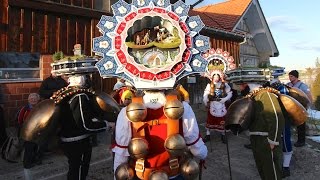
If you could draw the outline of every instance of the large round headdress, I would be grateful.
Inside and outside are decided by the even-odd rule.
[[[120,0],[112,6],[114,16],[102,16],[97,26],[103,35],[93,39],[93,51],[103,57],[96,65],[102,77],[122,77],[132,84],[138,89],[157,89],[172,88],[177,81],[187,75],[203,72],[207,69],[208,62],[199,54],[210,49],[209,37],[199,35],[200,31],[204,26],[199,16],[194,16],[188,17],[189,6],[181,1],[171,4],[169,0],[134,0],[129,4],[122,0]]]

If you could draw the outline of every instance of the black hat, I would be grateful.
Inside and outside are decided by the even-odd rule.
[[[296,76],[294,77],[299,78],[299,72],[297,70],[293,70],[289,72],[289,75]]]

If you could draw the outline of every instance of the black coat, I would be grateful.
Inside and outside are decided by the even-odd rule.
[[[64,99],[64,101],[59,104],[60,116],[60,121],[61,127],[60,136],[68,138],[68,137],[72,137],[79,136],[85,134],[89,134],[103,131],[107,129],[107,122],[103,121],[98,117],[97,118],[98,113],[94,110],[94,106],[91,101],[92,98],[89,94],[81,93],[68,98]]]
[[[39,92],[40,97],[44,99],[49,99],[53,94],[53,93],[62,88],[67,86],[68,84],[64,79],[59,76],[56,77],[50,76],[44,80],[43,81],[40,87]]]

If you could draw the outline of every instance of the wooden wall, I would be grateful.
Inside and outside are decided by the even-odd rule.
[[[240,61],[240,46],[239,42],[234,41],[226,39],[221,38],[211,38],[211,48],[217,49],[218,48],[223,49],[221,50],[226,51],[230,53],[230,56],[234,56],[233,57],[235,61],[237,66],[239,65]]]
[[[0,7],[1,20],[0,25],[0,36],[1,40],[0,45],[0,51],[27,52],[39,52],[42,54],[52,54],[57,51],[62,51],[66,54],[73,54],[73,46],[77,43],[81,44],[85,54],[87,55],[91,55],[91,46],[92,38],[101,35],[96,27],[96,25],[102,15],[107,13],[92,9],[94,0],[63,0],[41,1],[9,0],[3,0]]]

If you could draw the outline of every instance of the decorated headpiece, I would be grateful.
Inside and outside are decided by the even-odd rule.
[[[206,70],[203,75],[203,76],[209,78],[212,82],[213,75],[218,74],[223,81],[225,78],[225,72],[228,71],[232,70],[236,68],[236,64],[234,59],[233,58],[228,52],[218,48],[219,49],[211,49],[208,51],[202,54],[202,57],[205,58],[208,63]]]
[[[81,45],[79,44],[75,44],[74,47],[74,55],[72,56],[66,56],[61,52],[56,52],[53,56],[53,63],[51,63],[52,69],[51,73],[53,73],[59,76],[60,75],[74,76],[75,75],[82,75],[92,73],[97,71],[97,69],[95,65],[98,60],[96,58],[87,56],[82,54],[81,51]]]
[[[102,16],[97,26],[102,34],[102,36],[93,39],[93,51],[103,57],[96,65],[102,78],[112,77],[120,77],[125,79],[132,84],[138,89],[164,89],[173,88],[176,81],[190,74],[201,73],[206,72],[208,61],[200,54],[210,49],[209,37],[199,35],[200,31],[204,26],[199,16],[194,16],[188,17],[188,12],[190,7],[181,1],[171,4],[169,0],[134,0],[129,4],[121,0],[112,5],[112,8],[114,16]]]

